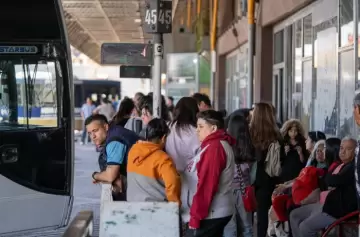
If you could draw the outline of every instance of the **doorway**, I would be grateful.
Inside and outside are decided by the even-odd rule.
[[[272,95],[272,102],[276,109],[277,113],[277,119],[280,123],[287,119],[286,116],[286,108],[285,110],[283,106],[286,102],[287,104],[286,97],[286,91],[284,79],[284,68],[273,69],[273,74]]]

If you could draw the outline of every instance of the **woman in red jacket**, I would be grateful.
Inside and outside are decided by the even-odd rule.
[[[227,134],[224,129],[224,120],[221,113],[213,110],[209,110],[198,113],[197,130],[198,137],[201,143],[201,151],[188,164],[184,173],[182,188],[182,218],[184,222],[188,223],[188,229],[185,236],[200,237],[222,237],[223,233],[225,227],[232,217],[234,210],[234,205],[232,191],[232,183],[234,175],[235,164],[233,151],[231,145],[235,143],[234,139]]]

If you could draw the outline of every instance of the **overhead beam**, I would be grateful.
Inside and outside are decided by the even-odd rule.
[[[71,16],[72,20],[75,20],[77,24],[81,27],[84,32],[84,33],[88,34],[92,41],[98,45],[100,48],[101,46],[100,42],[94,37],[94,36],[81,22],[77,17],[72,14],[68,13]]]
[[[98,10],[100,11],[104,18],[107,24],[109,29],[112,31],[114,38],[116,42],[120,42],[120,41],[119,37],[114,28],[110,20],[104,10],[99,0],[95,0],[96,5]]]
[[[141,11],[141,1],[143,0],[138,0],[138,4],[139,14],[141,22],[142,23],[144,17],[142,16]],[[138,28],[140,35],[140,39],[144,39],[144,31],[142,26],[140,24]]]

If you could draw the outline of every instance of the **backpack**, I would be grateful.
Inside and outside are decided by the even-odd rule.
[[[119,125],[112,125],[109,129],[107,135],[105,146],[101,149],[99,157],[99,166],[101,171],[105,170],[107,165],[106,145],[113,141],[117,141],[120,142],[125,145],[126,149],[123,166],[122,164],[120,167],[120,174],[126,176],[126,169],[127,159],[128,153],[132,146],[133,145],[139,140],[139,136],[134,132],[127,129]]]
[[[281,153],[280,151],[281,147],[279,142],[277,141],[274,142],[269,145],[269,146],[265,161],[265,172],[271,177],[276,177],[280,176],[281,172],[281,161],[280,157]]]
[[[124,127],[129,130],[132,131],[138,135],[139,135],[143,128],[143,124],[141,119],[137,118],[132,118],[128,120]]]

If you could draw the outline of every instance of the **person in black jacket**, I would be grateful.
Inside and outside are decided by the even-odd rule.
[[[282,138],[273,113],[273,109],[271,105],[267,103],[257,103],[255,105],[250,124],[250,135],[255,151],[256,167],[256,171],[255,184],[254,182],[257,207],[257,237],[267,237],[268,221],[268,213],[272,203],[271,197],[276,185],[278,184],[278,177],[271,177],[265,172],[266,165],[265,161],[267,156],[269,145],[275,142],[282,144]],[[283,157],[283,147],[282,147],[280,156]]]
[[[356,140],[351,138],[344,138],[341,143],[339,155],[342,162],[333,172],[327,174],[325,178],[326,187],[326,191],[321,192],[320,198],[320,202],[318,203],[306,205],[292,211],[290,215],[290,223],[292,231],[292,235],[295,237],[316,237],[321,229],[325,228],[330,225],[338,219],[356,210],[357,210],[357,204],[354,180],[354,165],[355,151],[357,144]]]
[[[280,181],[283,183],[292,180],[298,176],[300,172],[305,166],[309,155],[306,149],[306,142],[304,130],[302,125],[300,121],[296,119],[290,119],[284,123],[281,129],[281,133],[283,137],[284,141],[285,151],[285,156],[282,162],[282,171],[280,177]]]

